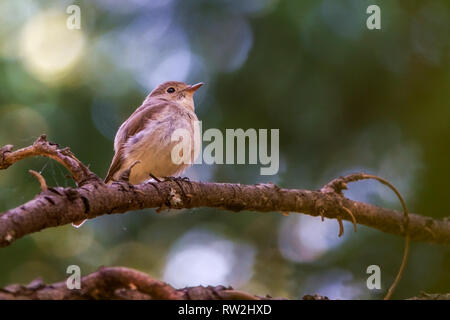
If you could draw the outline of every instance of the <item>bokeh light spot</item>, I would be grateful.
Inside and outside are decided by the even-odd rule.
[[[69,30],[66,25],[67,16],[62,13],[57,11],[49,10],[41,13],[33,17],[24,27],[22,31],[20,48],[23,61],[28,71],[41,81],[52,83],[62,79],[74,66],[80,58],[83,51],[85,41],[81,30]]]

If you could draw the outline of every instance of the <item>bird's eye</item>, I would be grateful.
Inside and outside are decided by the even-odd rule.
[[[176,91],[175,90],[173,87],[169,87],[167,90],[168,93],[172,93]]]

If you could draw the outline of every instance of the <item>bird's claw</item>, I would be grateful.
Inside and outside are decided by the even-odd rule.
[[[162,181],[157,177],[151,173],[149,173],[149,176],[155,180],[155,181],[160,182]]]
[[[167,177],[163,177],[164,181],[177,181],[190,182],[190,179],[187,177],[183,177],[175,176],[177,177],[171,176]]]
[[[125,182],[129,183],[129,182],[131,171],[135,166],[141,163],[141,161],[137,160],[127,169],[121,174],[118,181]]]
[[[184,198],[186,199],[190,199],[190,198],[185,191],[183,186],[182,183],[183,182],[187,182],[191,187],[191,183],[189,178],[187,177],[175,177],[171,176],[173,177],[163,177],[164,181],[172,181],[176,183],[180,189]]]

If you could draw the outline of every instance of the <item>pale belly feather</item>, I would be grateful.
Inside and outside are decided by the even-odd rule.
[[[192,149],[190,151],[192,159],[196,158],[198,152],[198,148],[194,148],[194,141],[200,141],[194,139],[194,132],[198,133],[198,130],[194,131],[195,120],[197,120],[196,116],[192,117],[180,117],[176,120],[172,119],[157,121],[153,123],[149,123],[145,130],[130,138],[125,147],[124,154],[126,160],[117,176],[120,176],[123,171],[137,161],[141,162],[136,164],[131,171],[129,181],[133,184],[137,184],[150,179],[150,173],[157,177],[161,177],[176,176],[182,173],[190,164],[183,163],[177,164],[172,161],[172,151],[178,141],[171,141],[172,134],[176,129],[181,128],[190,132]]]

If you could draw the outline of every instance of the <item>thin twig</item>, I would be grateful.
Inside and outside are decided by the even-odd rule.
[[[40,185],[41,189],[41,191],[46,191],[47,189],[47,185],[44,177],[39,173],[33,170],[29,170],[29,173],[35,177],[38,181]]]
[[[29,157],[42,156],[50,158],[58,162],[66,168],[72,175],[79,186],[92,180],[98,180],[100,179],[87,168],[82,162],[78,160],[68,148],[59,149],[57,144],[47,141],[45,133],[43,134],[30,146],[13,151],[12,152],[13,145],[5,145],[0,151],[0,169],[6,169],[10,166],[19,161]]]
[[[325,193],[335,192],[343,197],[342,190],[347,189],[347,184],[350,182],[354,182],[367,179],[374,179],[387,186],[395,193],[401,204],[403,212],[403,234],[405,237],[405,246],[401,263],[395,279],[384,298],[386,300],[390,299],[398,284],[404,272],[409,254],[411,236],[410,238],[410,217],[407,210],[405,201],[398,190],[388,181],[375,175],[360,173],[356,173],[341,177],[333,180],[322,188],[321,191]],[[349,208],[342,207],[347,211]],[[424,228],[426,231],[429,227]],[[350,213],[354,219],[353,214]]]
[[[339,232],[338,237],[341,237],[344,233],[344,228],[342,220],[342,217],[341,216],[337,216],[336,218],[338,222],[339,226]]]
[[[349,213],[348,214],[351,218],[353,224],[354,232],[357,232],[357,222],[355,217],[351,211],[347,208],[344,206],[342,206],[342,208],[345,212]]]

